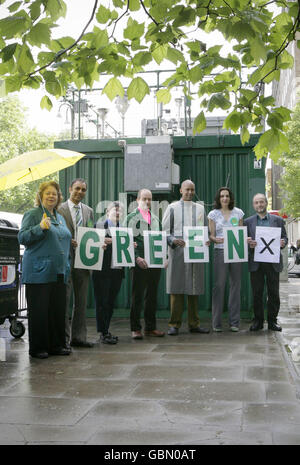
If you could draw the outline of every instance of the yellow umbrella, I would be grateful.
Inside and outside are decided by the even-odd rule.
[[[85,155],[78,152],[62,149],[42,149],[24,153],[17,157],[11,159],[0,165],[0,191],[21,185],[44,177],[73,165]]]

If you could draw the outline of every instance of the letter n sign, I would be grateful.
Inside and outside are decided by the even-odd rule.
[[[101,229],[87,228],[83,227],[79,227],[78,230],[77,241],[78,245],[76,249],[74,267],[76,268],[96,270],[102,270],[103,254],[103,249],[105,233],[105,230]]]
[[[244,262],[248,262],[248,254],[247,233],[247,229],[244,225],[240,227],[226,227],[223,229],[224,233],[224,263]]]

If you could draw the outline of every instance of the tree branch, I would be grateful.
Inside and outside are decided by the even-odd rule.
[[[91,17],[78,38],[72,45],[67,48],[62,50],[57,53],[54,59],[47,64],[41,67],[28,75],[28,77],[30,77],[43,70],[47,68],[52,64],[56,62],[58,58],[62,58],[60,57],[65,54],[74,48],[82,38],[90,24],[94,18],[98,3],[98,0],[95,0],[95,1]]]
[[[113,37],[114,32],[117,24],[123,17],[124,16],[126,15],[129,9],[129,1],[131,0],[127,0],[127,7],[125,12],[117,19],[116,20],[114,23],[114,27],[112,32],[110,36],[109,37],[109,38]]]
[[[157,26],[160,24],[158,23],[157,22],[148,11],[145,6],[143,0],[140,0],[140,2],[144,10],[147,15],[155,24]]]

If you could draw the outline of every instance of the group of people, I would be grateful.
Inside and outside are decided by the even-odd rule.
[[[198,296],[204,293],[204,265],[200,263],[184,263],[184,226],[209,226],[209,239],[206,244],[214,243],[214,284],[212,294],[212,331],[221,332],[226,280],[229,275],[229,293],[228,310],[230,331],[239,332],[240,311],[241,263],[224,263],[224,227],[246,225],[248,230],[249,266],[253,296],[254,320],[249,330],[258,331],[264,327],[264,283],[266,279],[268,297],[267,302],[268,328],[274,331],[282,331],[276,320],[280,306],[279,291],[279,274],[282,269],[282,256],[279,263],[259,263],[254,261],[255,239],[255,226],[281,227],[281,249],[287,245],[287,238],[284,222],[280,217],[267,213],[267,200],[264,194],[256,194],[253,199],[254,215],[243,221],[244,212],[235,206],[233,192],[227,187],[222,187],[217,191],[213,210],[206,216],[203,204],[194,202],[195,186],[191,180],[185,180],[180,187],[181,199],[168,206],[161,221],[151,212],[152,192],[146,188],[139,190],[137,197],[137,208],[124,218],[124,208],[120,202],[113,202],[108,206],[105,220],[94,223],[93,210],[83,203],[88,188],[85,179],[77,178],[72,181],[69,190],[69,199],[63,203],[59,185],[53,181],[42,183],[38,191],[34,208],[25,213],[19,233],[19,242],[25,246],[21,281],[25,283],[28,308],[29,351],[31,357],[46,358],[50,355],[69,355],[73,347],[92,347],[93,343],[87,341],[86,312],[90,270],[74,268],[78,226],[105,229],[105,246],[102,269],[92,272],[92,279],[96,311],[96,322],[101,342],[108,344],[116,344],[119,338],[111,334],[109,329],[116,298],[121,287],[125,269],[112,267],[112,241],[110,228],[124,226],[134,229],[135,266],[131,268],[132,293],[130,315],[131,339],[141,339],[145,336],[162,337],[166,334],[156,327],[157,298],[161,269],[149,267],[144,255],[143,231],[166,231],[168,247],[168,263],[166,269],[166,291],[170,296],[170,315],[168,335],[177,335],[181,326],[185,295],[187,296],[188,326],[191,333],[209,333],[210,329],[200,326],[198,307]],[[141,313],[144,305],[144,335],[141,324]],[[70,301],[72,295],[73,308],[70,316]]]

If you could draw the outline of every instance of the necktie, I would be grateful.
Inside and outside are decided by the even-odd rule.
[[[78,227],[82,225],[82,219],[81,208],[77,205],[74,206],[74,207],[76,211],[76,229],[78,229]]]

